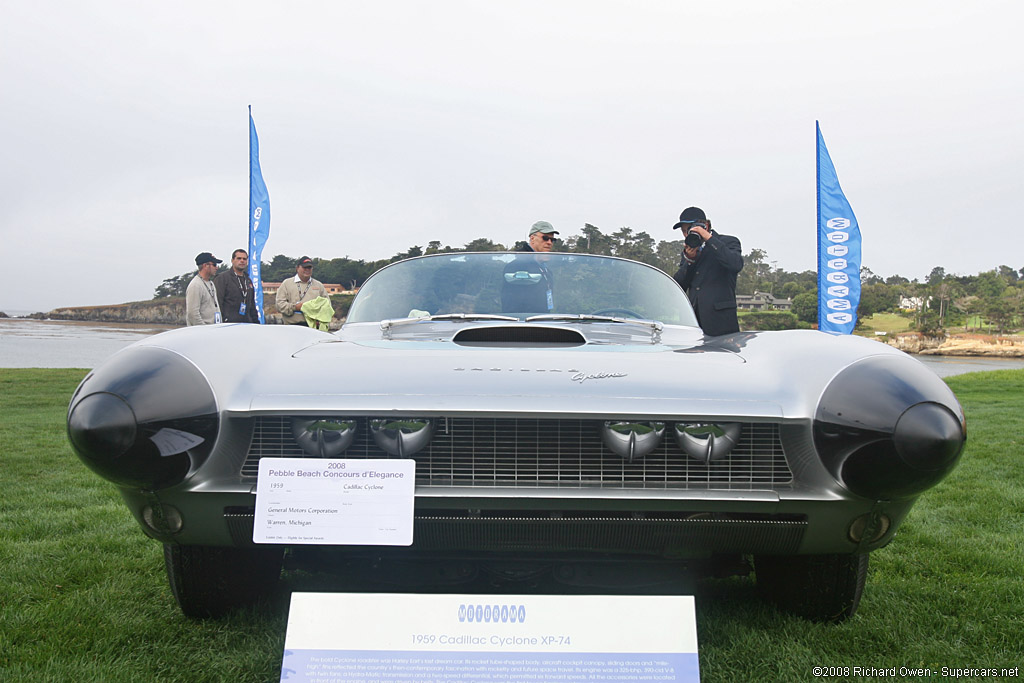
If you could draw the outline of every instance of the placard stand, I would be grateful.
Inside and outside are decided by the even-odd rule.
[[[405,594],[293,593],[280,680],[292,683],[336,683],[406,681],[418,683],[521,682],[554,683],[561,681],[614,682],[629,681],[700,681],[693,596],[431,595]]]

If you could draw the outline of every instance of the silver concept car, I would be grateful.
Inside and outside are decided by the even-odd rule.
[[[704,337],[683,292],[672,278],[652,267],[623,259],[586,255],[488,252],[436,254],[391,264],[369,278],[356,296],[345,324],[335,335],[303,327],[232,324],[178,329],[149,338],[120,352],[86,376],[70,401],[67,432],[74,449],[88,467],[115,484],[145,533],[164,544],[168,582],[182,610],[190,616],[216,616],[273,591],[285,560],[336,563],[367,556],[559,566],[582,558],[621,563],[663,561],[751,568],[763,596],[783,608],[816,620],[839,621],[855,613],[864,586],[869,553],[889,543],[918,496],[954,469],[966,438],[963,412],[947,385],[915,359],[874,340],[802,330]],[[252,542],[259,459],[264,458],[412,458],[416,463],[414,539],[411,547],[290,547]]]

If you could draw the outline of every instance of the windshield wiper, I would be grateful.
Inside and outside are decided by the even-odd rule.
[[[492,314],[460,313],[451,313],[449,314],[443,314],[431,315],[421,319],[431,320],[429,321],[442,320],[490,320],[513,321],[519,321],[519,318],[511,316]]]
[[[660,343],[661,334],[665,325],[659,321],[635,318],[625,318],[613,316],[586,314],[541,314],[525,318],[526,322],[537,321],[596,322],[622,323],[643,326],[651,329],[651,335],[652,343]]]
[[[541,314],[528,317],[524,320],[528,322],[533,321],[572,321],[595,322],[607,322],[637,324],[659,330],[663,329],[663,324],[659,321],[635,318],[626,318],[614,316],[586,314]]]

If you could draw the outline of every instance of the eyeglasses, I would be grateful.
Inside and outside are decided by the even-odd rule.
[[[310,264],[303,264],[298,267],[305,269],[312,269],[314,265]]]
[[[553,235],[546,234],[542,234],[541,236],[540,234],[541,239],[546,242],[551,242],[555,241],[555,239]]]

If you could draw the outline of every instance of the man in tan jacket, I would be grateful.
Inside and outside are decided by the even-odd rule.
[[[295,277],[282,282],[276,296],[276,308],[283,318],[284,324],[296,324],[307,325],[306,321],[301,311],[302,304],[320,296],[326,297],[327,293],[322,283],[312,277],[313,261],[307,256],[303,256],[297,261]]]

